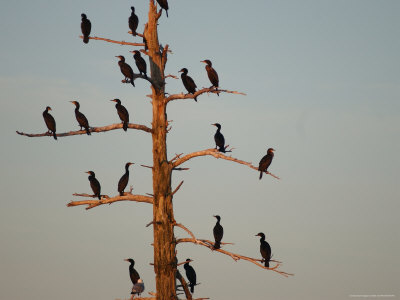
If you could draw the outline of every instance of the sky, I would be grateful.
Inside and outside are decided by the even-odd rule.
[[[185,66],[199,88],[210,85],[201,60],[210,59],[219,75],[221,88],[245,92],[246,96],[228,94],[200,96],[197,103],[191,100],[175,101],[168,105],[168,117],[173,127],[168,136],[168,152],[170,159],[177,153],[188,153],[214,147],[215,122],[220,123],[227,144],[235,148],[230,155],[257,165],[270,146],[277,150],[269,171],[279,176],[281,181],[265,175],[260,182],[257,172],[245,166],[211,157],[196,158],[183,165],[191,170],[173,173],[173,189],[184,179],[184,184],[174,198],[175,219],[191,229],[198,238],[211,239],[216,214],[221,215],[225,241],[235,244],[223,246],[225,250],[260,258],[258,232],[264,232],[275,259],[284,262],[280,269],[296,275],[288,279],[244,261],[235,262],[229,257],[192,244],[180,244],[177,248],[179,261],[192,258],[198,281],[194,296],[215,299],[337,300],[359,297],[398,299],[400,295],[398,283],[400,242],[399,226],[400,78],[399,1],[354,0],[214,1],[169,0],[169,19],[163,14],[159,21],[159,43],[171,46],[165,73],[176,75]],[[116,55],[124,55],[128,63],[136,70],[130,51],[135,48],[91,40],[86,46],[80,38],[80,14],[85,12],[92,23],[92,35],[118,40],[135,41],[127,32],[130,6],[134,5],[139,19],[139,31],[143,29],[148,10],[148,1],[31,1],[22,0],[0,2],[1,54],[0,82],[1,104],[0,130],[2,137],[0,179],[2,197],[0,204],[0,299],[128,299],[131,287],[126,258],[132,257],[148,291],[155,291],[151,227],[144,226],[152,220],[152,207],[145,203],[120,202],[86,211],[83,207],[66,208],[66,204],[74,198],[72,193],[91,193],[86,171],[94,170],[105,195],[116,195],[118,182],[126,162],[132,161],[130,183],[138,194],[152,193],[151,172],[139,164],[151,165],[151,137],[147,133],[131,130],[62,138],[55,142],[51,137],[31,138],[16,135],[15,130],[42,134],[46,129],[41,113],[50,105],[59,132],[78,130],[72,100],[78,101],[91,126],[102,126],[120,122],[111,99],[119,98],[130,112],[131,122],[152,126],[149,82],[137,80],[136,87],[122,84]],[[185,91],[181,81],[169,78],[165,89],[171,94]],[[176,237],[188,237],[178,227],[175,232]]]

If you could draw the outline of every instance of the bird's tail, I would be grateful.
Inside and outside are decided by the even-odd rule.
[[[191,294],[192,293],[194,293],[194,286],[191,282],[190,287]]]
[[[225,153],[226,152],[224,147],[219,147],[219,152]]]
[[[83,38],[83,41],[86,45],[89,41],[89,36],[86,36],[86,34]]]
[[[85,128],[87,135],[91,135],[89,127],[88,127],[86,128]]]
[[[101,196],[99,192],[98,197],[98,199],[101,200]]]
[[[197,103],[197,97],[198,96],[194,97],[194,99]]]
[[[269,268],[269,260],[266,259],[265,262],[265,267]]]
[[[124,192],[122,190],[120,193],[120,196],[123,196],[124,194]]]
[[[260,174],[259,179],[261,180],[263,175],[263,171],[260,171]]]
[[[166,15],[168,18],[168,10],[166,10]]]
[[[134,88],[135,86],[134,81],[135,80],[131,79],[131,83],[133,86]]]
[[[220,244],[221,242],[220,241],[216,241],[214,245],[214,249],[220,249]]]
[[[123,130],[126,131],[127,131],[128,126],[128,122],[124,122],[123,125]]]
[[[55,132],[53,132],[53,136],[55,140],[57,140],[57,136]]]

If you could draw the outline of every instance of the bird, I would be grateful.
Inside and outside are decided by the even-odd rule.
[[[217,221],[213,229],[213,233],[215,241],[214,247],[215,249],[219,249],[220,248],[220,244],[223,237],[223,228],[221,224],[220,223],[221,217],[218,215],[214,215],[214,216],[217,220]]]
[[[145,289],[143,280],[142,279],[138,279],[136,284],[133,285],[131,295],[132,293],[132,297],[131,299],[133,298],[135,294],[138,294],[139,297],[140,295],[144,290]]]
[[[200,62],[202,62],[207,64],[205,68],[207,72],[208,76],[209,79],[212,84],[212,87],[215,87],[216,91],[218,89],[219,85],[219,80],[218,75],[214,68],[212,66],[212,62],[209,60],[204,60]],[[216,94],[219,96],[219,93]]]
[[[88,177],[90,184],[91,187],[95,197],[96,195],[100,201],[101,200],[101,196],[100,191],[101,193],[101,187],[99,182],[95,177],[95,173],[92,171],[88,171],[84,173],[87,173],[91,175]]]
[[[130,29],[131,29],[133,37],[137,35],[136,29],[137,30],[138,25],[139,21],[138,17],[135,13],[135,9],[132,5],[131,7],[131,11],[132,9],[131,15],[128,20],[128,24]]]
[[[77,120],[80,127],[80,130],[82,130],[82,127],[85,128],[87,135],[91,135],[90,131],[90,127],[87,119],[84,114],[79,111],[80,106],[79,102],[75,101],[69,101],[75,105],[75,112],[76,120]]]
[[[136,50],[133,51],[129,51],[132,53],[134,53],[133,57],[134,57],[136,65],[140,73],[140,74],[144,73],[144,75],[147,79],[147,70],[146,72],[147,66],[146,62],[143,57],[141,57],[140,51]]]
[[[123,196],[124,194],[124,190],[126,187],[128,183],[129,179],[129,166],[135,163],[128,162],[125,166],[125,172],[120,179],[118,183],[118,191],[120,194],[120,196]]]
[[[182,68],[179,72],[182,72],[181,77],[183,83],[188,93],[194,94],[196,91],[196,87],[197,87],[194,81],[191,77],[186,74],[188,74],[188,70],[186,68]],[[194,97],[194,99],[197,103],[197,97]]]
[[[168,8],[169,10],[168,4],[168,0],[157,0],[157,1],[161,8],[165,10],[166,14],[167,18],[168,16]]]
[[[140,275],[139,274],[134,267],[135,263],[135,261],[131,258],[127,259],[124,259],[124,261],[130,262],[129,270],[130,278],[133,284],[133,285],[137,284],[139,279],[140,279]]]
[[[260,174],[259,179],[261,180],[263,173],[263,172],[267,172],[267,170],[271,163],[274,156],[274,153],[272,152],[276,151],[272,148],[270,148],[267,150],[267,154],[260,160],[258,169],[260,172]]]
[[[123,130],[126,131],[127,131],[128,126],[129,122],[129,114],[127,110],[121,103],[120,99],[114,99],[109,101],[115,102],[117,103],[115,106],[117,110],[119,117],[123,124]]]
[[[91,30],[91,23],[89,19],[88,20],[86,14],[82,13],[81,16],[82,20],[81,25],[81,29],[83,36],[83,42],[87,44],[89,41],[89,37]]]
[[[194,287],[196,284],[196,273],[192,266],[189,265],[189,262],[192,261],[188,258],[186,261],[185,265],[184,263],[184,267],[186,274],[186,276],[190,284],[191,292],[192,294],[194,291]]]
[[[225,141],[224,137],[220,131],[221,129],[221,125],[218,123],[214,123],[216,124],[210,124],[217,127],[217,130],[214,136],[215,144],[216,142],[216,147],[215,147],[217,150],[217,146],[219,148],[218,151],[225,153]]]
[[[121,72],[125,77],[125,81],[128,82],[128,77],[130,81],[130,83],[135,87],[133,78],[134,74],[132,69],[125,61],[125,60],[124,56],[115,56],[118,57],[120,59],[118,62]]]
[[[269,262],[271,259],[271,248],[268,242],[265,241],[265,234],[260,232],[255,236],[260,236],[260,252],[264,260],[265,267],[268,267],[269,269]]]
[[[47,106],[45,110],[44,112],[43,110],[43,117],[46,125],[50,133],[52,133],[55,140],[57,140],[56,129],[56,123],[54,117],[47,111],[52,110],[51,107]]]

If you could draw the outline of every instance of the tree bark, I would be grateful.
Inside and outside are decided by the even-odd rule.
[[[176,265],[175,254],[174,221],[171,186],[171,179],[172,167],[167,158],[167,146],[166,142],[167,134],[167,123],[166,104],[164,90],[165,85],[164,66],[163,56],[161,52],[158,39],[157,26],[158,15],[154,1],[150,1],[149,18],[144,34],[148,45],[151,77],[153,81],[152,90],[153,119],[152,126],[153,156],[153,193],[154,197],[153,210],[154,256],[154,269],[156,276],[156,300],[176,299],[175,282]]]

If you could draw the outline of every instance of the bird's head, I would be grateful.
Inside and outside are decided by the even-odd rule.
[[[86,14],[82,13],[81,15],[82,19],[87,19],[87,18]]]
[[[136,50],[132,51],[128,51],[135,54],[133,55],[139,55],[140,57],[140,51]]]
[[[135,263],[133,259],[131,258],[127,258],[129,259],[124,259],[124,261],[131,262],[129,263],[134,264]]]
[[[131,8],[132,12],[135,12],[135,9],[132,5]]]
[[[121,60],[119,61],[123,61],[124,63],[125,59],[124,56],[120,55],[118,56],[114,56],[117,57]]]
[[[131,162],[127,162],[125,166],[127,168],[131,165],[135,164]]]
[[[69,101],[72,103],[77,107],[79,107],[79,102],[75,101]]]
[[[221,219],[222,218],[218,215],[214,215],[214,216],[219,222]]]
[[[178,72],[184,72],[182,73],[187,74],[188,72],[189,71],[185,68],[183,68]]]
[[[261,232],[256,235],[254,236],[260,236],[260,237],[265,239],[265,234]]]
[[[84,173],[87,173],[91,175],[91,176],[95,176],[95,173],[92,171],[87,171]]]
[[[46,109],[46,111],[52,110],[51,107],[47,106]]]
[[[273,153],[275,150],[276,149],[270,148],[267,150],[267,153]]]
[[[215,123],[210,125],[216,126],[218,129],[221,129],[221,125],[218,123]]]
[[[118,98],[111,100],[109,101],[115,102],[119,104],[121,103],[120,99],[116,99]]]
[[[204,63],[205,63],[209,66],[211,67],[212,65],[211,61],[207,59],[207,60],[200,61]]]

